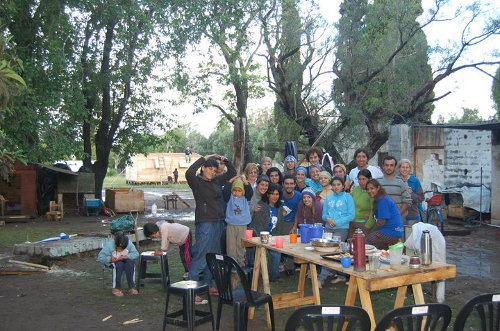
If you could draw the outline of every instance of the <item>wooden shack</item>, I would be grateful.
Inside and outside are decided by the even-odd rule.
[[[33,164],[26,165],[16,159],[14,166],[14,170],[8,182],[0,178],[0,195],[2,195],[6,201],[4,215],[22,215],[33,216],[37,215],[37,181],[36,166]]]
[[[185,155],[184,153],[151,153],[146,156],[142,154],[137,154],[131,158],[131,165],[126,167],[126,179],[127,183],[132,184],[157,183],[164,184],[169,182],[169,176],[173,182],[174,178],[173,172],[176,167],[179,173],[178,182],[186,182],[185,173],[189,166],[202,156],[194,152],[191,156],[191,162],[186,162]]]

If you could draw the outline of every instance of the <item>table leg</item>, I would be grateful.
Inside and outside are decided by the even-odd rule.
[[[412,287],[414,298],[415,304],[425,304],[425,302],[421,284],[413,284]]]
[[[251,289],[254,291],[258,291],[258,285],[260,273],[261,264],[261,260],[260,247],[256,247],[254,264],[252,280]],[[253,319],[254,315],[255,308],[253,307],[249,307],[249,319]]]
[[[262,281],[263,279],[263,291],[268,294],[271,295],[269,280],[267,261],[267,251],[265,247],[260,247],[259,249],[261,257]],[[265,305],[267,320],[267,324],[268,328],[271,328],[271,322],[269,305]]]
[[[311,274],[312,286],[312,290],[315,304],[318,305],[322,304],[321,303],[320,295],[319,290],[319,286],[317,278],[317,274],[316,265],[312,263],[309,264]]]
[[[407,291],[407,287],[409,286],[400,286],[402,287],[398,287],[395,301],[394,308],[398,308],[403,306],[404,304],[405,299]]]
[[[304,297],[305,279],[306,279],[307,269],[307,263],[301,263],[300,271],[299,275],[299,279],[297,289],[298,292],[300,292],[300,296],[303,297]]]
[[[376,325],[370,293],[366,288],[366,285],[364,280],[358,279],[358,290],[362,307],[368,314],[369,315],[372,327],[372,330],[374,330]]]
[[[358,283],[357,277],[351,275],[349,282],[348,289],[346,295],[345,305],[351,306],[355,306],[355,301],[358,288],[358,286],[357,281]]]

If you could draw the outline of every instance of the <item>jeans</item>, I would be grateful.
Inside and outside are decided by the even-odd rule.
[[[344,242],[347,240],[349,229],[334,229],[336,230],[325,229],[325,232],[329,232],[333,233],[333,236],[339,236],[341,237],[341,241]],[[321,272],[318,277],[318,281],[322,283],[325,281],[328,276],[330,272],[333,272],[333,270],[325,267],[322,267]],[[344,276],[344,274],[342,273],[337,273],[340,275]]]
[[[133,288],[136,286],[134,281],[135,277],[135,262],[130,259],[123,260],[112,263],[113,267],[112,276],[112,288],[120,289],[121,287],[122,274],[125,270],[126,277],[128,284],[128,288]]]
[[[278,278],[280,273],[279,270],[281,257],[281,253],[273,250],[268,250],[269,255],[270,259],[269,268],[269,276],[270,280],[274,280]]]
[[[192,258],[189,273],[189,279],[198,281],[200,273],[203,273],[203,279],[205,283],[211,286],[213,276],[212,275],[206,263],[206,253],[216,253],[220,254],[221,247],[220,246],[220,240],[224,226],[224,220],[220,221],[212,222],[200,222],[195,224],[195,243],[192,247]]]

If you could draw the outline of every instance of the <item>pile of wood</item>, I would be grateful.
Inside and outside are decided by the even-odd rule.
[[[0,270],[0,275],[25,275],[37,273],[43,273],[49,270],[50,269],[49,267],[44,265],[26,262],[23,261],[13,260],[12,259],[7,262],[9,263],[17,265],[21,267],[21,269],[15,269],[7,268]]]

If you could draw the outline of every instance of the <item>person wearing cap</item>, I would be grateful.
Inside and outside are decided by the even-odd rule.
[[[307,187],[302,192],[302,201],[299,202],[295,216],[295,221],[293,226],[291,230],[292,234],[299,226],[299,224],[308,224],[323,223],[322,217],[322,213],[323,207],[320,201],[316,199],[316,196],[314,192],[311,188]]]
[[[304,167],[300,166],[296,168],[295,179],[296,181],[295,190],[302,192],[304,189],[308,187],[308,186],[305,181],[306,181],[307,175],[307,169]]]
[[[226,211],[226,216],[225,220],[226,224],[226,248],[227,254],[235,259],[241,267],[245,265],[245,247],[242,246],[242,241],[245,237],[245,231],[248,225],[251,221],[249,202],[252,199],[253,191],[248,181],[240,176],[235,176],[228,181],[223,189],[223,197],[227,204]]]
[[[289,174],[294,176],[296,172],[297,162],[296,158],[294,156],[290,155],[289,155],[285,157],[284,162],[284,175]]]
[[[210,286],[213,278],[207,265],[205,257],[207,253],[220,253],[221,249],[221,237],[225,222],[225,215],[222,203],[222,188],[219,183],[227,181],[236,175],[236,171],[233,165],[223,156],[216,154],[212,154],[201,157],[192,164],[186,172],[186,178],[189,186],[192,190],[196,205],[195,214],[195,242],[192,248],[193,255],[189,272],[189,279],[198,281],[200,277],[200,273],[203,273],[203,281]],[[227,171],[223,174],[219,176],[216,175],[219,165],[217,159],[219,159],[227,166]],[[197,175],[196,171],[201,168],[201,173]],[[216,293],[216,289],[210,289],[212,293]]]

